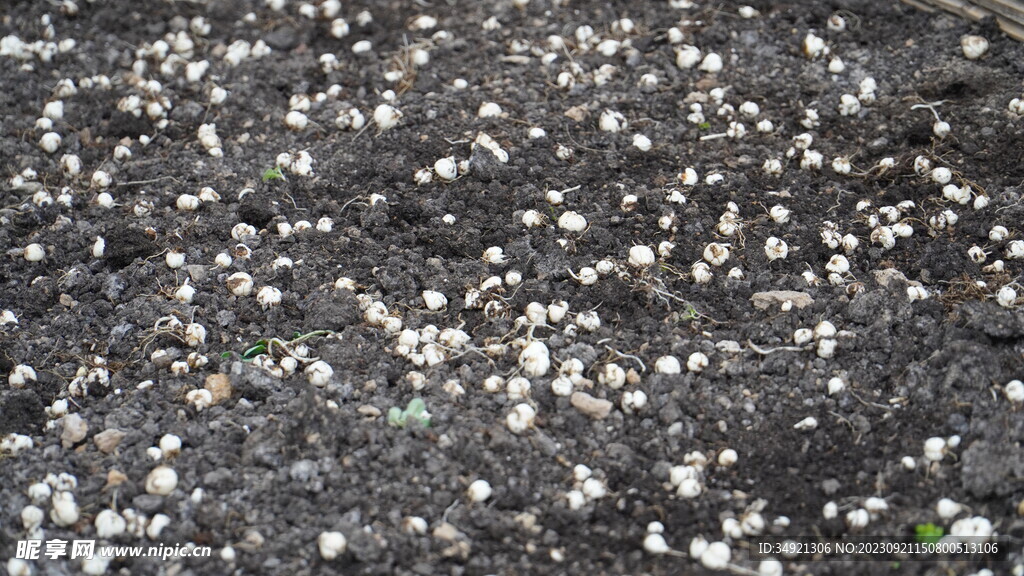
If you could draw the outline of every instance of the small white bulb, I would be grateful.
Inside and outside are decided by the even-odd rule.
[[[826,320],[823,320],[814,327],[814,338],[835,338],[837,333],[836,329],[836,325]]]
[[[857,530],[865,528],[870,523],[870,513],[866,510],[862,508],[857,508],[859,509],[852,510],[846,514],[845,519],[846,525],[852,530]]]
[[[712,280],[713,275],[708,264],[703,262],[697,262],[691,266],[691,275],[695,283],[700,284],[704,284],[708,283]]]
[[[606,132],[615,133],[625,130],[628,125],[626,118],[619,112],[606,109],[600,116],[599,121],[599,129]]]
[[[788,245],[781,239],[774,237],[769,237],[766,241],[764,251],[769,261],[774,261],[778,259],[785,259],[788,255]]]
[[[533,341],[520,352],[519,359],[519,365],[523,370],[523,374],[529,378],[544,376],[548,371],[551,364],[549,351],[546,345],[542,342],[538,341]]]
[[[280,304],[282,300],[282,294],[280,290],[272,286],[264,286],[257,292],[256,299],[263,310],[267,310],[269,308]]]
[[[940,437],[932,437],[927,439],[924,445],[924,454],[926,459],[933,462],[939,462],[944,458],[947,451],[947,444],[946,440]]]
[[[716,53],[711,52],[704,57],[698,69],[713,74],[720,72],[723,68],[723,61],[721,56]]]
[[[675,356],[668,355],[666,356],[662,356],[657,359],[655,363],[655,372],[658,374],[681,374],[681,365],[679,361]]]
[[[243,272],[237,272],[228,277],[226,284],[230,292],[235,296],[244,297],[252,293],[253,285],[253,281],[251,276]]]
[[[178,210],[185,211],[193,211],[199,208],[201,202],[199,198],[190,194],[180,194],[176,201],[176,206]]]
[[[177,301],[187,304],[191,303],[197,290],[190,285],[187,282],[176,290],[174,296]]]
[[[643,544],[644,550],[648,553],[654,555],[662,555],[670,551],[670,549],[661,533],[648,533],[645,537]]]
[[[704,248],[703,255],[705,261],[714,266],[721,266],[729,259],[730,253],[728,245],[717,243],[710,243]]]
[[[600,317],[596,311],[587,311],[578,313],[575,319],[575,324],[580,328],[588,332],[596,331],[601,325]]]
[[[478,503],[486,501],[492,494],[492,489],[490,484],[486,480],[478,479],[470,484],[466,492],[471,502]]]
[[[33,243],[26,246],[24,250],[23,256],[26,261],[33,262],[39,262],[45,259],[46,253],[45,248],[41,245],[37,243]]]
[[[185,254],[183,251],[172,249],[165,254],[165,262],[168,267],[172,269],[178,269],[185,265],[186,258]]]
[[[579,233],[584,231],[587,227],[587,221],[585,217],[573,211],[567,211],[558,218],[558,226],[562,229],[574,233]]]
[[[966,35],[961,38],[960,42],[962,51],[965,57],[970,60],[975,60],[980,58],[989,50],[989,41],[983,37],[975,35]]]
[[[800,431],[811,431],[817,428],[818,422],[816,418],[812,417],[807,417],[802,420],[796,423],[793,428]]]
[[[528,404],[520,403],[513,408],[506,418],[506,424],[510,431],[516,434],[521,434],[533,427],[535,421],[536,413],[535,409]]]
[[[496,103],[492,102],[486,102],[481,104],[478,110],[478,118],[488,118],[500,116],[504,110]]]
[[[642,268],[648,267],[654,263],[656,259],[655,255],[652,249],[644,245],[635,245],[630,248],[628,260],[629,264],[635,267]]]
[[[701,352],[694,352],[689,356],[686,364],[688,371],[698,373],[702,371],[709,366],[709,360],[707,356]]]
[[[1013,240],[1007,244],[1005,251],[1006,258],[1011,259],[1024,259],[1024,240]]]
[[[1024,403],[1024,382],[1017,380],[1012,380],[1004,386],[1003,393],[1008,401],[1014,404],[1019,404]]]
[[[449,181],[455,180],[458,175],[458,166],[454,157],[450,156],[436,160],[434,167],[434,171],[442,180]]]
[[[646,136],[642,134],[635,134],[633,137],[633,146],[642,152],[647,152],[651,150],[653,146],[652,141]]]
[[[177,486],[178,480],[178,476],[174,469],[166,466],[158,466],[151,471],[148,475],[145,482],[145,489],[147,493],[155,495],[165,496],[173,492]]]
[[[439,311],[447,307],[448,301],[444,294],[436,291],[427,290],[422,292],[422,297],[427,308],[432,311]]]
[[[106,509],[100,512],[95,518],[94,522],[97,537],[102,538],[113,538],[119,536],[125,532],[127,524],[124,518],[114,510]]]
[[[732,449],[724,449],[719,455],[717,460],[719,465],[726,467],[729,467],[735,464],[738,460],[738,455],[736,451]]]
[[[76,523],[79,518],[79,509],[72,493],[68,491],[58,491],[53,495],[51,503],[52,507],[50,513],[50,517],[54,524],[60,527],[67,527]]]
[[[731,550],[726,542],[713,542],[708,545],[699,558],[702,565],[709,570],[723,570],[727,568],[731,559]]]
[[[403,115],[398,109],[388,104],[381,104],[376,107],[373,114],[374,121],[382,131],[392,128],[398,124]]]
[[[59,150],[62,140],[60,135],[54,132],[47,132],[40,138],[39,145],[42,150],[51,154]]]
[[[1014,306],[1017,298],[1017,293],[1015,289],[1008,285],[1005,285],[999,289],[996,295],[996,300],[999,305],[1006,308],[1010,308]]]
[[[347,539],[341,532],[335,531],[325,531],[319,535],[317,541],[318,549],[322,559],[328,561],[334,560],[345,552],[347,548]]]
[[[963,509],[962,505],[948,498],[941,498],[936,505],[936,511],[940,518],[944,520],[950,520],[959,514]]]
[[[319,360],[310,364],[304,371],[310,384],[319,387],[324,387],[329,383],[333,375],[333,370],[329,363]]]

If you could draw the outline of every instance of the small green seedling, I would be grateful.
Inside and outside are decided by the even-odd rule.
[[[262,173],[262,182],[267,182],[280,179],[287,181],[287,179],[282,171],[280,166],[274,168],[268,169]]]
[[[703,122],[698,125],[698,127],[701,131],[705,131],[710,129],[711,125],[710,122]]]
[[[326,336],[334,333],[329,330],[319,330],[304,334],[298,332],[294,332],[292,338],[287,341],[277,337],[259,340],[251,347],[245,350],[241,355],[244,361],[251,361],[259,355],[268,354],[273,356],[275,347],[281,350],[286,355],[295,357],[292,353],[291,346],[319,336]],[[220,354],[224,358],[230,358],[233,353],[229,351]]]
[[[944,535],[944,529],[941,527],[929,522],[925,524],[919,524],[915,526],[915,538],[918,543],[927,544],[935,544],[939,542]]]
[[[430,426],[430,415],[426,410],[425,402],[420,398],[413,398],[404,410],[396,406],[391,408],[388,413],[388,424],[393,427],[404,428],[411,421],[417,422],[420,426],[425,428]]]

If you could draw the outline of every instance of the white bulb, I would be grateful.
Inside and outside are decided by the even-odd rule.
[[[521,434],[533,427],[536,415],[536,411],[528,404],[522,403],[515,406],[506,418],[506,424],[510,431],[516,434]]]
[[[486,480],[478,479],[470,484],[466,492],[471,502],[479,503],[488,500],[492,494],[492,489],[490,485]]]
[[[486,102],[481,104],[478,110],[478,118],[487,118],[500,116],[503,112],[501,107],[497,103],[491,102]]]
[[[158,466],[151,471],[147,477],[145,483],[145,489],[147,493],[155,495],[165,496],[171,493],[177,487],[178,479],[178,475],[172,468],[165,466]]]
[[[523,371],[524,375],[530,378],[544,376],[548,371],[551,365],[549,350],[543,342],[537,341],[532,342],[521,351],[519,357],[519,364]]]
[[[26,246],[24,250],[23,256],[26,261],[33,262],[39,262],[45,259],[46,252],[42,245],[37,243],[33,243]]]
[[[926,459],[933,462],[937,462],[942,460],[946,454],[947,448],[946,440],[940,437],[932,437],[927,439],[924,445],[924,454]]]
[[[169,250],[165,256],[165,262],[168,267],[172,269],[178,269],[185,265],[186,258],[185,253],[178,250]]]
[[[558,227],[569,232],[576,233],[583,232],[587,226],[587,220],[581,215],[573,211],[567,211],[558,218]]]
[[[434,171],[442,180],[451,181],[457,178],[458,174],[458,167],[454,157],[450,156],[448,157],[437,160],[434,165]]]
[[[711,52],[704,57],[698,69],[712,74],[719,72],[723,69],[723,60],[717,53]]]
[[[111,538],[119,536],[125,532],[127,523],[123,517],[113,510],[105,509],[100,512],[95,518],[94,522],[97,537],[102,538]]]
[[[282,302],[282,294],[280,290],[271,286],[264,286],[257,292],[256,299],[264,311],[265,310]]]
[[[382,131],[392,128],[398,124],[403,115],[397,108],[387,104],[381,104],[376,107],[373,114],[374,121]]]
[[[635,267],[642,268],[652,265],[655,261],[655,255],[652,249],[644,245],[638,245],[630,247],[628,260],[630,264]]]
[[[941,498],[936,505],[936,511],[942,520],[950,520],[961,512],[963,508],[960,504],[948,498]]]
[[[724,542],[713,542],[708,545],[699,558],[702,565],[706,568],[712,570],[723,570],[728,567],[731,557],[731,551],[728,545]]]
[[[718,464],[722,466],[729,467],[735,464],[738,460],[738,455],[736,451],[732,449],[725,449],[719,454],[718,459]]]
[[[601,115],[599,119],[599,129],[606,132],[615,133],[625,130],[628,125],[626,118],[620,112],[609,110],[605,110]]]
[[[347,539],[341,532],[335,531],[325,531],[318,536],[317,543],[319,552],[322,558],[327,561],[331,561],[344,554],[347,548]]]
[[[432,311],[439,311],[447,307],[448,301],[444,294],[436,291],[427,290],[422,292],[423,299],[427,308]]]
[[[769,261],[773,261],[779,259],[785,259],[788,254],[788,245],[781,239],[774,237],[769,237],[766,241],[764,251]]]
[[[983,37],[975,35],[966,35],[961,38],[960,42],[962,51],[965,57],[970,60],[975,60],[981,58],[989,49],[989,41]]]
[[[659,533],[648,533],[643,542],[644,550],[648,553],[654,555],[661,555],[666,553],[670,550],[663,536]]]
[[[642,134],[635,134],[633,137],[633,146],[639,150],[643,152],[650,151],[653,146],[652,141],[646,136]]]
[[[60,135],[54,132],[47,132],[40,138],[39,145],[41,149],[48,153],[55,153],[60,147],[62,140]]]
[[[51,503],[52,507],[50,513],[50,517],[54,524],[60,527],[67,527],[76,523],[79,518],[79,509],[72,493],[68,491],[58,491],[53,495]]]
[[[657,359],[655,365],[655,372],[658,374],[681,374],[681,366],[679,360],[674,356],[667,355],[669,356],[662,356]]]
[[[1008,401],[1014,404],[1019,404],[1024,403],[1024,383],[1019,380],[1013,380],[1005,385],[1003,391],[1004,395]]]
[[[714,266],[721,266],[729,259],[730,253],[728,245],[717,243],[709,243],[705,248],[703,252],[704,259],[710,264]]]
[[[857,530],[866,527],[870,521],[870,513],[866,510],[862,508],[858,508],[847,513],[845,517],[845,521],[848,527],[852,530]]]
[[[698,373],[703,371],[709,364],[709,360],[707,356],[701,352],[694,352],[689,357],[687,361],[687,367],[688,371]]]
[[[333,374],[333,370],[329,363],[319,360],[310,364],[304,371],[310,384],[319,387],[324,387],[329,383]]]
[[[238,272],[229,276],[226,281],[227,288],[234,296],[245,297],[251,294],[253,287],[253,279],[249,274],[242,272]]]

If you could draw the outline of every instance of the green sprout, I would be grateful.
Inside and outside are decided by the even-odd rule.
[[[331,330],[319,330],[303,334],[299,332],[294,332],[292,338],[287,341],[277,337],[258,340],[255,344],[244,351],[241,355],[242,359],[247,362],[251,361],[260,355],[266,354],[273,356],[275,347],[283,351],[287,356],[294,356],[290,347],[315,337],[333,334]],[[229,358],[234,352],[228,351],[221,354],[222,358]]]
[[[915,539],[918,543],[927,544],[937,544],[944,534],[944,529],[941,527],[929,522],[925,524],[919,524],[915,526]]]
[[[417,422],[422,427],[429,427],[431,422],[429,412],[427,412],[425,403],[422,399],[417,397],[412,399],[404,410],[396,406],[391,408],[388,413],[388,424],[393,427],[404,428],[411,421]]]
[[[281,167],[279,166],[277,167],[268,169],[263,172],[262,177],[262,182],[267,182],[280,179],[287,181],[287,179],[282,171]]]
[[[703,122],[698,125],[699,129],[703,131],[709,130],[711,126],[710,122]]]

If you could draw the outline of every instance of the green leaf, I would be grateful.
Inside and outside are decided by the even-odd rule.
[[[919,524],[915,526],[915,538],[919,543],[934,544],[940,541],[944,534],[944,528],[931,523],[924,524]]]
[[[389,408],[388,417],[388,424],[395,427],[405,428],[405,417],[403,412],[400,408],[396,407]]]
[[[406,415],[414,417],[418,419],[421,414],[426,410],[425,402],[420,398],[413,398],[409,403],[405,411]]]
[[[280,179],[284,179],[284,175],[280,167],[275,167],[267,170],[263,172],[262,177],[263,182],[267,182],[273,180]]]
[[[698,125],[699,130],[709,130],[711,126],[709,122],[703,122]]]
[[[254,346],[248,349],[243,353],[242,357],[245,359],[250,359],[254,358],[259,355],[266,353],[267,349],[267,342],[264,340],[262,340],[257,342]]]

